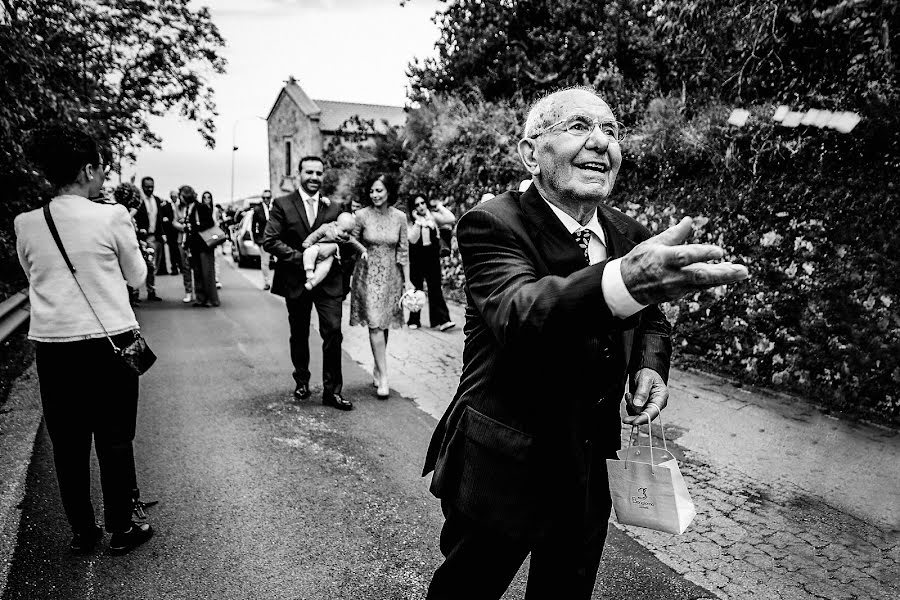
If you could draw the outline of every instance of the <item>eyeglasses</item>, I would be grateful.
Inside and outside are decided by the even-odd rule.
[[[626,135],[626,129],[623,124],[617,121],[602,121],[598,119],[593,119],[583,115],[573,115],[550,125],[529,136],[532,140],[540,136],[551,131],[561,125],[564,131],[576,137],[586,137],[592,134],[595,128],[599,127],[602,133],[606,136],[618,142],[623,141]]]

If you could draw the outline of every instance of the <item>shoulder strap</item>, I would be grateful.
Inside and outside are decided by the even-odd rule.
[[[76,275],[76,270],[68,257],[61,240],[50,211],[49,204],[43,206],[43,213],[51,234],[77,285],[95,318],[103,330],[104,334],[116,353],[122,353],[112,340],[108,332],[91,304]]]
[[[43,213],[51,234],[69,269],[74,277],[76,270],[68,257],[60,238],[49,208],[49,203],[43,206]]]

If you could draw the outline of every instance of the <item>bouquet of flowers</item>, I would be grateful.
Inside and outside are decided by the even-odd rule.
[[[411,312],[419,312],[424,306],[427,300],[424,292],[420,290],[407,290],[401,297],[399,303],[401,307]]]

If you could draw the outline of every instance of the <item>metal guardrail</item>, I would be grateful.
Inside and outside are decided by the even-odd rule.
[[[4,342],[9,335],[10,335],[29,319],[30,313],[30,306],[28,302],[28,288],[15,293],[0,304],[0,343]]]

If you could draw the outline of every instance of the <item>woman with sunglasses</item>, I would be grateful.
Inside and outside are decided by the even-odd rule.
[[[440,228],[450,226],[456,221],[455,216],[446,208],[441,205],[436,209],[429,210],[428,199],[422,194],[413,194],[408,201],[408,213],[409,217],[408,230],[410,266],[410,279],[416,290],[423,290],[423,282],[427,285],[430,326],[444,332],[456,326],[450,318],[449,311],[442,292],[442,272],[440,260],[440,245],[439,234]],[[421,312],[410,311],[407,323],[410,329],[418,329],[421,325]]]

